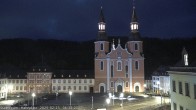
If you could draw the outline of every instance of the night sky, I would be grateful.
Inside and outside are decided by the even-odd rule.
[[[91,40],[96,38],[98,29],[97,30],[97,25],[99,18],[100,8],[102,5],[106,21],[106,30],[108,35],[114,36],[125,36],[129,35],[130,29],[129,27],[131,19],[132,9],[133,4],[132,0],[0,0],[0,39],[9,38],[18,38],[49,39],[58,39],[78,41]],[[141,35],[145,37],[167,38],[182,37],[191,37],[196,36],[196,0],[135,0],[136,10],[139,21],[140,31]]]

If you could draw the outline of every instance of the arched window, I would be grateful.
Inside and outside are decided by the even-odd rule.
[[[125,69],[126,78],[128,78],[128,66],[126,64]]]
[[[139,62],[137,61],[135,61],[135,69],[138,70],[139,70]]]
[[[114,73],[112,72],[114,72],[113,69],[113,65],[111,65],[111,76],[112,78]]]
[[[138,43],[135,43],[135,44],[134,48],[135,46],[135,50],[138,50]]]
[[[117,63],[117,70],[120,71],[122,70],[122,63],[123,62],[119,61]]]
[[[102,60],[100,63],[100,70],[103,70],[104,68],[104,62]]]
[[[104,47],[102,42],[100,45],[100,50],[104,50]]]
[[[129,83],[128,80],[125,84],[126,87],[129,87]]]

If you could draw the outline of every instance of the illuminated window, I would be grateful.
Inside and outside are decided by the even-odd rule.
[[[127,81],[125,85],[127,86],[125,87],[129,87],[129,83]]]
[[[99,23],[99,27],[98,25],[99,30],[103,31],[104,29],[105,31],[105,23]]]
[[[188,66],[188,54],[185,54],[184,57],[184,62],[185,66]]]

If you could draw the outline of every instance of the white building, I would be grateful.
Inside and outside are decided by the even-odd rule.
[[[160,66],[157,70],[153,72],[152,77],[152,84],[153,92],[157,94],[169,94],[170,88],[170,77],[167,72],[168,71],[166,71],[168,67]]]
[[[94,78],[92,73],[93,73],[92,71],[78,70],[68,70],[66,71],[60,71],[56,72],[56,74],[54,73],[52,77],[52,93],[69,93],[67,92],[71,91],[75,93],[91,93],[93,92],[94,82]]]
[[[171,110],[195,110],[196,106],[196,70],[196,62],[194,62],[190,64],[188,61],[188,54],[185,49],[183,49],[182,56],[182,60],[175,65],[175,67],[170,67],[170,69],[168,72],[170,76],[171,97]]]
[[[4,98],[6,99],[12,95],[18,93],[26,93],[26,83],[27,81],[26,76],[22,75],[21,76],[17,74],[13,74],[13,75],[6,76],[6,73],[2,74],[0,74],[0,98]]]

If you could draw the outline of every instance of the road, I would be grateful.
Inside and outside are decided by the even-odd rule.
[[[131,96],[133,97],[128,100],[125,98],[124,98],[122,108],[120,105],[122,104],[122,100],[116,99],[114,100],[114,104],[113,106],[113,101],[111,98],[111,102],[108,106],[108,104],[106,104],[106,98],[108,98],[107,95],[95,94],[73,94],[71,98],[71,107],[70,104],[70,96],[68,94],[64,94],[57,96],[58,97],[46,101],[42,103],[39,103],[39,106],[35,106],[34,110],[91,110],[92,106],[93,106],[93,110],[96,110],[102,108],[106,108],[109,110],[136,110],[145,108],[145,110],[153,110],[151,109],[157,107],[158,104],[161,105],[161,97],[148,97],[146,98],[142,96]],[[32,107],[18,107],[18,108],[14,110],[32,110]],[[168,98],[162,98],[162,104],[170,102]],[[93,103],[92,100],[92,95],[93,97]],[[0,108],[0,110],[4,110],[2,109]],[[11,107],[10,109],[12,109]]]

